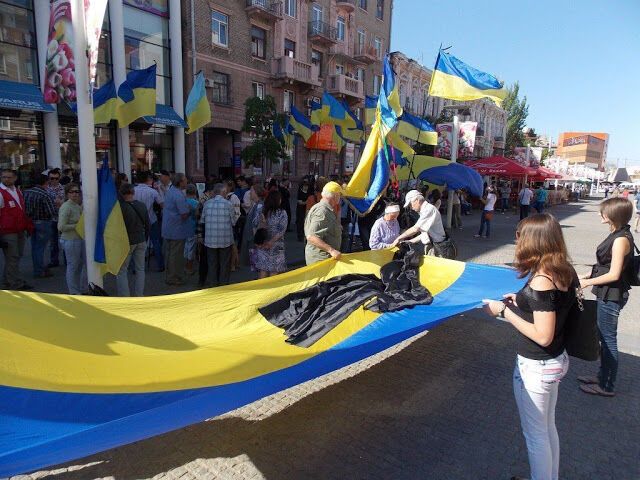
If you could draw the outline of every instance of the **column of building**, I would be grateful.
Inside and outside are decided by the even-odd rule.
[[[171,44],[171,48],[172,98],[173,109],[182,117],[184,116],[184,100],[183,77],[182,71],[183,63],[181,14],[180,0],[170,0],[169,9],[170,14],[169,25],[169,36]],[[185,132],[184,128],[178,127],[173,127],[174,153],[174,168],[176,172],[182,173],[186,173],[185,156]]]

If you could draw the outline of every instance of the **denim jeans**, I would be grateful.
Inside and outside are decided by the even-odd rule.
[[[487,214],[493,214],[493,211],[489,211],[483,210],[482,213],[480,227],[478,234],[479,235],[483,235],[484,230],[486,225],[486,236],[489,237],[490,235],[490,230],[491,222],[492,221],[487,218]]]
[[[599,384],[602,389],[613,393],[617,374],[618,364],[617,329],[619,313],[626,304],[627,299],[624,299],[620,302],[597,300],[597,322],[600,339],[600,369],[598,374]]]
[[[501,198],[501,208],[503,212],[508,211],[509,209],[509,198]]]
[[[522,205],[521,203],[520,208],[520,220],[529,217],[530,205]]]
[[[140,297],[144,295],[145,277],[145,258],[147,243],[142,242],[130,246],[130,251],[117,276],[116,281],[118,296],[125,297],[130,296],[128,269],[129,265],[132,259],[135,269],[134,291],[133,296]]]
[[[87,284],[85,262],[85,247],[84,240],[80,239],[74,239],[70,240],[60,239],[60,244],[62,247],[66,260],[66,278],[69,294],[74,295],[81,295],[86,289]]]
[[[31,238],[32,258],[34,276],[42,276],[45,272],[44,255],[47,245],[51,241],[52,225],[53,222],[49,220],[45,221],[38,220],[34,222],[34,230]]]
[[[152,247],[158,270],[164,270],[165,267],[162,247],[161,228],[161,221],[156,221],[151,225],[150,230],[150,238]]]
[[[530,480],[557,480],[559,476],[559,438],[555,423],[555,411],[557,402],[559,382],[566,375],[569,365],[569,357],[564,351],[560,356],[547,360],[533,360],[518,355],[513,376],[513,382],[514,394],[520,416],[521,424],[527,447],[530,467]]]

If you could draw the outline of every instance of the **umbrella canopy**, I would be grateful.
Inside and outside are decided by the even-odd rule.
[[[448,188],[453,190],[462,189],[466,189],[472,196],[481,197],[483,193],[483,180],[479,173],[473,169],[462,164],[456,163],[449,163],[449,165],[432,167],[424,170],[418,175],[418,179],[437,185],[447,185]]]
[[[513,177],[536,176],[536,170],[525,166],[511,159],[500,156],[494,156],[479,160],[467,162],[464,164],[472,168],[482,175],[491,175],[507,177]]]
[[[533,181],[544,181],[550,179],[558,179],[562,178],[562,175],[544,167],[538,167],[535,175],[530,179]]]

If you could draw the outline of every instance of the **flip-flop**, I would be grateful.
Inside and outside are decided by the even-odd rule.
[[[599,383],[599,379],[597,377],[593,376],[580,376],[576,378],[580,383],[587,384],[597,384]]]
[[[615,392],[608,392],[600,388],[599,385],[591,385],[593,384],[588,385],[580,385],[580,390],[588,394],[606,397],[611,397],[615,396]]]

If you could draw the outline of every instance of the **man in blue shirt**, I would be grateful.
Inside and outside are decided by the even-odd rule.
[[[165,282],[169,285],[182,285],[185,281],[185,265],[184,250],[186,239],[191,235],[189,218],[191,210],[186,198],[184,191],[187,185],[187,180],[184,174],[179,173],[174,175],[173,181],[165,195],[162,222],[162,235],[165,245]]]

